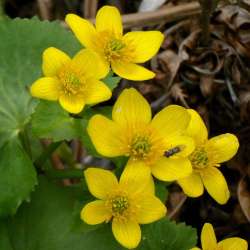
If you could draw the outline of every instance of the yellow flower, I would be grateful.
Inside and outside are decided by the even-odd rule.
[[[218,243],[217,242],[216,237],[214,232],[213,227],[210,223],[205,223],[202,230],[201,237],[201,241],[202,249],[205,250],[247,250],[248,248],[248,243],[243,239],[236,237],[230,238],[223,240]],[[190,249],[192,250],[200,250],[200,248],[196,247],[194,248]]]
[[[155,221],[165,216],[166,212],[166,207],[154,194],[154,184],[149,170],[139,163],[135,163],[136,167],[131,165],[127,167],[122,174],[119,183],[116,177],[111,171],[95,168],[89,168],[84,173],[89,190],[98,200],[89,203],[81,210],[81,216],[82,220],[91,225],[98,224],[112,220],[112,230],[115,237],[118,242],[125,247],[131,249],[137,247],[141,239],[141,232],[139,224],[147,224]]]
[[[204,123],[199,115],[196,111],[189,109],[188,111],[191,116],[191,120],[186,133],[193,138],[195,142],[195,151],[189,156],[193,169],[192,175],[177,181],[187,195],[191,197],[197,197],[203,194],[204,190],[204,186],[210,195],[220,204],[224,204],[228,201],[230,194],[226,181],[224,177],[218,168],[220,167],[220,163],[226,162],[234,156],[238,150],[239,144],[237,137],[230,133],[219,135],[208,140],[208,132]]]
[[[30,89],[32,96],[47,100],[55,101],[59,100],[60,105],[66,110],[71,113],[78,113],[82,111],[85,104],[95,104],[110,99],[112,94],[109,88],[102,82],[99,79],[103,78],[106,74],[95,56],[87,50],[82,50],[72,59],[65,53],[55,48],[51,47],[44,51],[43,56],[43,62],[42,67],[44,76],[33,83]]]
[[[74,14],[69,14],[65,17],[67,23],[83,46],[98,54],[103,64],[103,68],[108,72],[111,65],[112,70],[118,75],[124,78],[132,80],[145,80],[153,78],[155,74],[143,67],[136,64],[137,63],[144,63],[153,57],[159,49],[164,38],[163,34],[158,31],[139,31],[129,32],[123,35],[123,30],[121,17],[117,8],[109,6],[104,6],[97,12],[95,27],[88,21]]]
[[[133,88],[124,90],[118,98],[112,110],[112,120],[100,115],[96,115],[91,118],[88,125],[87,130],[94,145],[97,151],[104,156],[109,157],[115,157],[124,155],[130,157],[129,162],[141,161],[151,169],[153,175],[157,178],[164,181],[173,181],[188,176],[192,171],[192,167],[190,161],[186,156],[190,154],[194,149],[194,145],[193,140],[189,137],[181,135],[186,129],[190,120],[190,116],[185,108],[177,105],[170,105],[151,118],[151,107],[141,94]],[[172,156],[164,156],[175,149],[180,149]]]

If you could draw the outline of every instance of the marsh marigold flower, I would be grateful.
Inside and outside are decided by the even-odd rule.
[[[173,181],[189,175],[192,171],[192,167],[190,161],[187,157],[194,149],[194,145],[193,140],[189,137],[181,135],[186,129],[190,120],[190,116],[186,109],[177,105],[171,105],[165,108],[157,114],[152,119],[151,114],[151,107],[142,95],[134,89],[130,88],[123,91],[118,98],[112,110],[112,120],[100,115],[96,115],[91,118],[88,125],[87,130],[97,151],[104,156],[109,157],[115,157],[124,155],[130,157],[129,162],[141,162],[150,168],[153,175],[157,178],[164,181]],[[165,153],[174,148],[181,148],[180,152],[176,152],[173,156],[166,157]]]
[[[141,239],[141,232],[139,224],[147,224],[155,221],[165,216],[166,212],[166,206],[154,195],[154,184],[150,172],[142,165],[138,163],[135,163],[136,167],[131,165],[126,168],[122,174],[119,182],[114,174],[110,171],[97,168],[89,168],[84,173],[89,190],[98,200],[89,203],[81,210],[81,216],[82,220],[89,224],[93,225],[102,223],[112,221],[112,231],[117,241],[125,247],[131,249],[137,247]]]
[[[137,65],[137,63],[144,63],[153,57],[159,49],[164,38],[163,34],[158,31],[137,31],[129,32],[123,35],[123,30],[121,17],[117,8],[109,6],[104,6],[97,12],[95,28],[88,20],[81,18],[74,14],[68,14],[66,17],[66,21],[73,32],[84,47],[99,55],[100,59],[103,63],[103,67],[108,74],[111,65],[112,70],[118,75],[124,78],[132,80],[145,80],[153,78],[156,75],[151,71],[141,66]]]
[[[224,177],[218,168],[220,167],[220,163],[226,162],[234,156],[238,150],[239,144],[237,137],[232,134],[224,134],[208,139],[208,132],[206,127],[200,116],[195,110],[189,109],[188,111],[191,116],[191,120],[186,133],[195,140],[195,149],[189,157],[192,164],[193,172],[187,177],[177,181],[187,195],[191,197],[197,197],[203,194],[204,190],[204,186],[210,195],[220,204],[224,204],[228,201],[230,194],[226,181]]]
[[[102,82],[99,79],[103,78],[106,74],[103,70],[98,61],[94,56],[94,55],[87,50],[82,50],[72,59],[62,51],[56,48],[50,47],[43,52],[43,62],[42,67],[44,76],[33,83],[30,89],[32,96],[43,99],[53,101],[59,101],[60,105],[66,110],[71,113],[77,113],[81,112],[86,104],[95,104],[109,99],[112,94],[109,88]]]
[[[213,227],[210,223],[205,223],[202,230],[201,236],[201,240],[202,250],[247,250],[248,248],[248,243],[243,239],[236,237],[225,239],[217,243],[217,242]],[[196,247],[191,249],[189,250],[201,250],[200,248]]]

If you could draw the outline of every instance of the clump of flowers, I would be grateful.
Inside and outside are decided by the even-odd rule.
[[[100,114],[96,114],[89,118],[87,131],[97,152],[103,156],[112,158],[126,155],[128,161],[120,177],[119,181],[113,172],[99,168],[90,167],[83,172],[90,193],[97,199],[85,205],[81,211],[81,219],[88,224],[93,225],[111,222],[113,235],[118,242],[123,246],[130,249],[137,247],[141,240],[141,231],[140,224],[147,224],[157,221],[166,215],[167,208],[155,194],[154,177],[162,181],[177,181],[187,196],[194,197],[202,196],[205,188],[212,197],[220,204],[224,204],[228,201],[230,194],[225,178],[219,169],[221,163],[228,161],[236,154],[239,144],[237,137],[232,134],[224,134],[208,139],[208,131],[199,114],[194,110],[175,105],[169,105],[152,117],[151,108],[146,99],[134,87],[122,91],[112,108],[112,119]],[[97,12],[95,27],[88,21],[74,14],[67,14],[66,21],[75,35],[85,48],[81,50],[72,58],[62,51],[53,47],[44,50],[42,68],[44,76],[35,81],[30,88],[32,96],[51,101],[58,101],[63,109],[73,114],[81,113],[85,105],[92,105],[111,99],[112,93],[105,83],[101,81],[111,69],[118,75],[124,78],[137,81],[151,79],[156,74],[136,63],[143,63],[152,58],[158,51],[164,38],[163,34],[158,31],[137,31],[129,32],[124,35],[120,13],[115,7],[105,6]],[[205,224],[202,231],[201,240],[203,250],[247,250],[247,242],[239,238],[229,238],[218,243],[211,224]],[[199,248],[194,248],[190,250],[199,250]],[[77,118],[82,119],[81,114]]]
[[[201,240],[202,250],[247,250],[248,248],[248,243],[244,240],[240,238],[236,237],[225,239],[219,242],[217,242],[213,227],[210,223],[205,223],[202,230],[201,236]],[[196,247],[191,249],[189,250],[201,250],[200,248]]]
[[[114,174],[110,171],[97,168],[89,168],[84,173],[89,190],[98,200],[88,203],[83,209],[81,213],[81,218],[87,223],[93,225],[112,220],[112,230],[115,237],[118,242],[125,247],[131,249],[137,247],[141,239],[141,232],[139,224],[145,224],[153,222],[165,216],[166,212],[166,206],[154,195],[154,184],[149,171],[143,164],[137,163],[129,166],[123,171],[119,182]]]
[[[108,6],[104,6],[97,12],[95,27],[87,20],[80,17],[74,14],[69,14],[65,17],[67,23],[83,46],[99,56],[99,59],[102,63],[104,69],[107,74],[111,67],[116,74],[124,78],[132,80],[145,80],[153,78],[156,75],[151,71],[137,64],[138,63],[143,63],[149,60],[156,54],[160,47],[164,38],[163,34],[158,31],[137,31],[129,32],[123,35],[123,30],[121,17],[119,11],[114,7]]]

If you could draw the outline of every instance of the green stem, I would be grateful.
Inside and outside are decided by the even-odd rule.
[[[45,172],[48,177],[54,179],[67,179],[78,178],[83,178],[83,170],[75,169],[66,170],[62,170],[48,169],[50,170],[46,170]]]
[[[20,138],[22,142],[24,148],[27,153],[30,157],[32,160],[32,152],[30,144],[29,136],[26,128],[25,127],[21,133],[20,131]]]
[[[41,168],[50,157],[53,152],[60,146],[62,142],[60,140],[59,142],[51,143],[34,162],[34,165]]]

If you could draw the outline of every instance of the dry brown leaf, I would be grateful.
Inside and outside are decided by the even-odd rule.
[[[167,86],[171,86],[176,75],[178,71],[182,60],[179,57],[174,51],[170,50],[166,50],[158,55],[158,59],[162,69],[163,69],[164,72],[166,72],[166,78]]]
[[[177,83],[173,85],[170,91],[172,97],[177,101],[179,100],[182,104],[184,106],[187,108],[189,107],[185,99],[188,97],[186,93],[184,91],[180,84]]]
[[[239,202],[241,206],[242,210],[249,222],[250,222],[250,179],[248,177],[243,177],[239,183],[238,188],[238,196]]]
[[[199,29],[194,31],[188,36],[188,37],[184,39],[179,48],[178,56],[182,59],[182,61],[188,60],[190,57],[188,50],[194,49],[195,48],[197,44],[198,38],[200,35],[201,30]]]
[[[250,13],[246,10],[236,5],[228,5],[226,6],[225,6],[218,11],[215,18],[218,22],[226,24],[228,27],[234,31],[236,31],[243,26],[246,28],[250,26]]]
[[[204,97],[209,96],[212,94],[213,94],[213,89],[214,77],[210,75],[201,75],[200,82],[200,88],[202,93]]]
[[[245,121],[249,120],[250,106],[250,90],[244,89],[240,92],[239,96],[240,104],[240,112],[241,120],[247,120]]]

